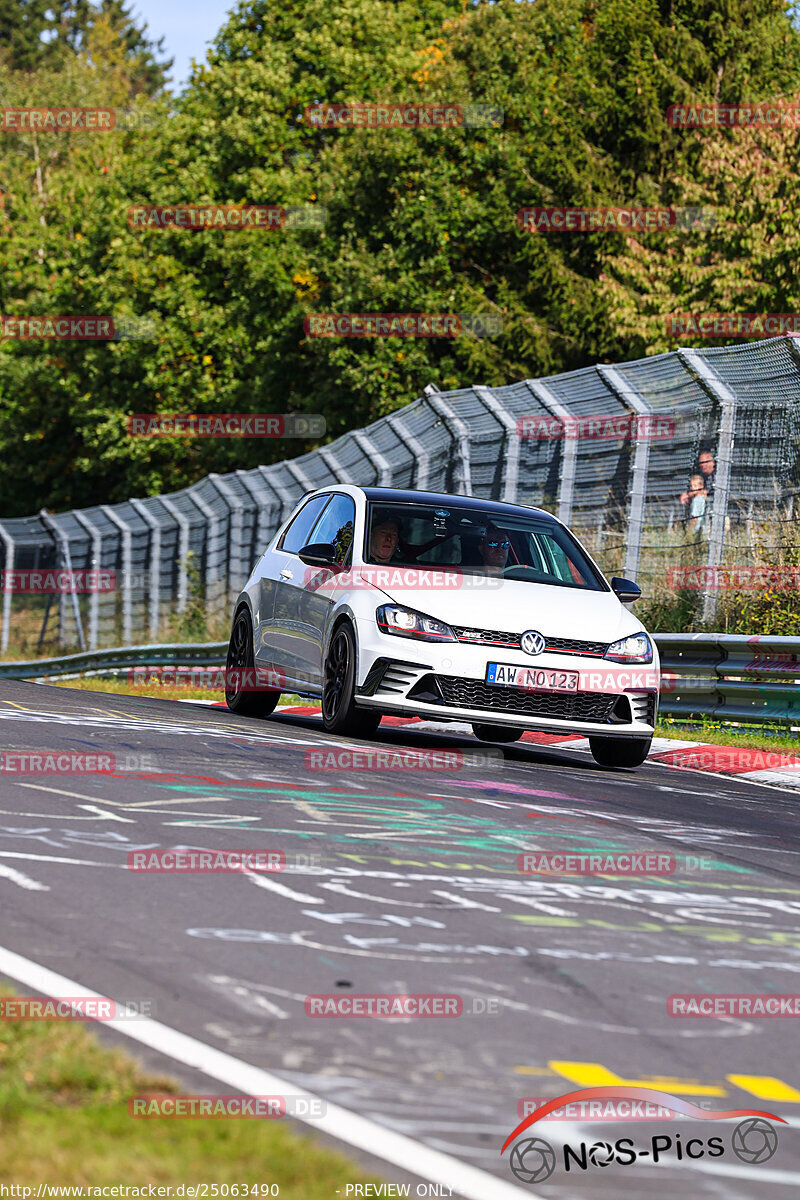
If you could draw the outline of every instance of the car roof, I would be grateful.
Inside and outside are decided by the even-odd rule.
[[[384,503],[435,503],[445,501],[458,505],[463,508],[493,513],[499,516],[510,516],[522,513],[539,517],[557,523],[552,514],[537,508],[491,500],[473,496],[456,495],[445,493],[373,487],[365,487],[361,489],[369,501]]]

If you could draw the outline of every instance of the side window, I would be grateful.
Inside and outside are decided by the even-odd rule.
[[[336,493],[314,528],[309,540],[314,543],[331,543],[336,547],[338,564],[344,565],[349,556],[354,534],[355,514],[355,504],[351,497]]]
[[[278,548],[290,553],[298,553],[310,540],[309,534],[330,498],[330,494],[325,494],[309,500],[294,518],[283,537],[282,542]]]

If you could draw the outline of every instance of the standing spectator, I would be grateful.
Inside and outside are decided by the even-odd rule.
[[[704,449],[699,452],[697,461],[692,474],[701,474],[705,496],[710,499],[714,493],[714,484],[716,464],[713,454],[710,449]],[[689,505],[690,499],[689,492],[683,492],[680,497],[680,501],[683,506]]]
[[[689,489],[686,494],[687,500],[685,507],[685,527],[690,534],[702,534],[704,525],[707,503],[707,495],[704,485],[703,474],[697,473],[690,476]]]

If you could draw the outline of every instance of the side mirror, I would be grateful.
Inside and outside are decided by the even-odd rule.
[[[297,553],[303,563],[313,567],[334,569],[338,568],[336,547],[330,543],[316,543],[307,545]]]
[[[630,603],[640,598],[641,594],[641,590],[635,582],[621,577],[613,577],[610,582],[612,590],[622,603]]]

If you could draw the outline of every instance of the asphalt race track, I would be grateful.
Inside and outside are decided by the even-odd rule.
[[[800,1057],[796,1018],[677,1019],[667,1015],[667,996],[682,993],[800,993],[800,861],[796,793],[650,764],[634,772],[601,770],[587,755],[525,745],[500,748],[493,763],[452,770],[318,769],[309,752],[352,749],[483,750],[466,734],[383,727],[370,743],[327,737],[316,716],[284,714],[256,722],[215,707],[0,682],[0,750],[115,755],[114,774],[5,774],[0,798],[0,973],[25,995],[36,991],[6,951],[115,1000],[147,1001],[155,1021],[375,1124],[374,1165],[382,1157],[381,1129],[412,1139],[421,1149],[407,1168],[431,1180],[422,1146],[472,1169],[472,1183],[454,1196],[635,1197],[789,1198],[800,1188]],[[523,1097],[552,1096],[614,1080],[646,1083],[712,1109],[759,1108],[786,1118],[775,1155],[763,1163],[742,1162],[729,1148],[734,1121],[549,1122],[530,1130],[556,1147],[631,1137],[643,1149],[654,1134],[724,1138],[725,1155],[678,1161],[675,1156],[565,1171],[562,1159],[546,1183],[518,1183],[499,1148],[519,1122]],[[616,851],[653,849],[706,861],[671,875],[621,878],[524,876],[516,864],[521,851],[567,849]],[[129,851],[179,846],[283,851],[288,869],[277,874],[152,874],[127,869]],[[457,994],[465,1010],[457,1018],[321,1019],[305,1015],[306,995]],[[104,1027],[100,1033],[181,1079],[191,1091],[228,1094],[239,1089],[116,1033]],[[382,1166],[385,1179],[409,1178],[393,1165]]]

